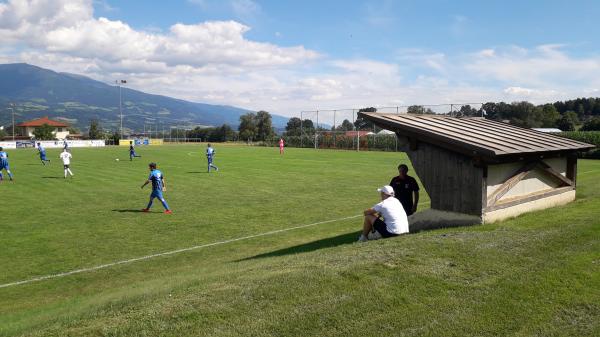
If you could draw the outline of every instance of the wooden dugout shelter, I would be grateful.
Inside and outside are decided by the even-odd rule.
[[[411,216],[411,231],[425,228],[493,222],[512,217],[527,212],[565,204],[575,199],[577,167],[577,152],[592,149],[592,145],[479,117],[462,118],[432,115],[358,113],[380,127],[395,132],[399,140],[399,145],[408,155],[416,172],[431,200],[431,209]]]

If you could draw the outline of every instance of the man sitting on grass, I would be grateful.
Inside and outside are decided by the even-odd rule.
[[[382,238],[392,237],[409,232],[408,219],[403,207],[399,200],[394,197],[394,189],[390,186],[384,186],[376,191],[380,192],[382,201],[370,208],[364,211],[364,215],[363,232],[357,241],[362,242],[370,240],[376,240]],[[383,216],[383,220],[379,217]]]

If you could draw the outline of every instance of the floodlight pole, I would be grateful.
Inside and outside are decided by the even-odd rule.
[[[300,148],[304,147],[303,146],[303,113],[301,110],[300,123],[300,141],[301,144]]]
[[[11,110],[12,114],[12,140],[15,141],[15,121],[14,104],[12,103],[10,103],[9,106]]]
[[[334,110],[333,113],[333,140],[334,148],[336,148],[336,110]]]
[[[124,80],[117,80],[115,81],[119,89],[119,103],[120,123],[120,131],[121,137],[119,138],[123,139],[123,123],[122,104],[122,97],[121,84],[127,82]]]
[[[319,112],[317,109],[316,114],[316,119],[317,125],[315,131],[314,148],[317,149],[318,145],[318,139],[319,121]]]

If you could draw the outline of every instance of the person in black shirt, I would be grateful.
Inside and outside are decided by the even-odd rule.
[[[393,178],[389,184],[394,190],[395,197],[399,200],[408,216],[416,212],[419,199],[419,187],[416,181],[413,177],[407,175],[408,168],[404,163],[398,166],[399,175]]]

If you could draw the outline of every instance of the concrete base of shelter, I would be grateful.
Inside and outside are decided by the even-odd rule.
[[[440,228],[464,226],[479,224],[483,223],[482,218],[479,216],[453,212],[444,211],[433,209],[429,209],[415,213],[408,218],[410,232],[417,232],[423,230],[436,229]]]
[[[576,190],[570,191],[524,203],[509,207],[485,213],[483,216],[484,223],[491,223],[515,217],[524,213],[546,209],[567,204],[575,200],[576,196]]]

